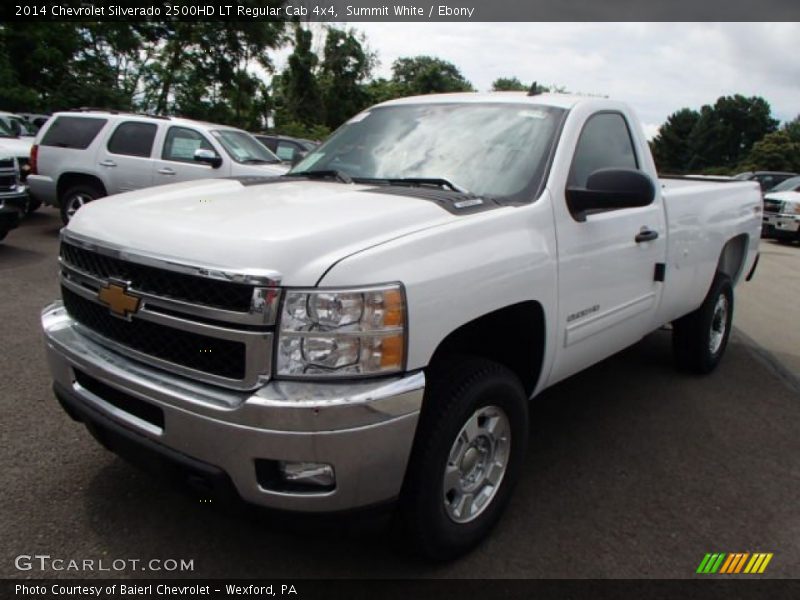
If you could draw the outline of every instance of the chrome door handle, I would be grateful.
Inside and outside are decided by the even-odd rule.
[[[115,167],[118,165],[112,160],[104,160],[99,163],[100,166],[109,167]]]
[[[659,235],[657,231],[651,230],[647,228],[643,228],[635,237],[635,243],[641,243],[657,239]]]
[[[165,167],[158,170],[158,173],[164,175],[175,175],[175,171],[169,167]]]

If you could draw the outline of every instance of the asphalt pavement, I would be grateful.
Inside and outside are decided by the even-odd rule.
[[[2,516],[0,520],[0,577],[92,577],[93,572],[17,570],[16,556],[42,554],[67,560],[162,559],[193,560],[193,572],[164,573],[127,568],[101,576],[140,577],[217,577],[302,578],[393,577],[502,578],[693,577],[706,552],[767,552],[775,554],[763,577],[799,577],[800,565],[800,391],[794,379],[784,376],[796,368],[784,355],[797,355],[798,345],[784,349],[798,335],[798,246],[763,253],[758,275],[738,302],[735,324],[747,324],[746,335],[735,335],[719,370],[705,378],[676,373],[671,365],[669,331],[658,331],[631,348],[547,391],[534,404],[527,467],[508,510],[490,538],[470,555],[448,564],[426,564],[404,553],[381,526],[365,527],[349,522],[287,521],[279,515],[223,510],[137,470],[100,447],[81,425],[70,420],[53,399],[40,335],[39,310],[57,296],[56,267],[59,221],[55,211],[42,208],[0,244],[0,354],[2,358],[0,452]],[[792,298],[765,286],[785,285],[796,292]],[[761,343],[771,338],[781,342],[771,350]],[[752,316],[754,304],[765,314]]]

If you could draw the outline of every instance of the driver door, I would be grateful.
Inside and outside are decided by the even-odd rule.
[[[665,221],[659,193],[649,206],[595,211],[582,221],[570,212],[563,189],[554,191],[553,199],[557,216],[557,240],[559,259],[559,327],[558,350],[550,381],[558,381],[634,343],[653,329],[662,284],[655,280],[656,264],[665,261],[666,249]],[[567,186],[584,187],[590,174],[601,168],[641,168],[643,162],[634,145],[627,117],[621,112],[603,112],[592,114],[585,122],[573,154]],[[654,234],[656,239],[641,240]],[[651,232],[646,236],[639,235],[644,231]]]
[[[183,126],[170,126],[165,135],[159,159],[154,162],[154,185],[158,185],[199,179],[224,177],[230,174],[230,162],[223,158],[222,165],[218,168],[194,160],[194,152],[199,149],[206,149],[214,152],[219,156],[219,152],[214,146],[203,134],[191,128]]]

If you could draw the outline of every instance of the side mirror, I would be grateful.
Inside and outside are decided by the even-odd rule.
[[[646,174],[635,169],[623,168],[603,168],[595,171],[589,175],[585,188],[575,187],[568,187],[566,191],[566,199],[571,212],[577,221],[585,221],[587,212],[597,210],[611,210],[646,206],[652,203],[655,197],[655,186],[651,178]]]
[[[213,168],[219,168],[222,163],[222,159],[212,150],[202,148],[198,148],[194,153],[193,157],[194,161],[210,165]]]

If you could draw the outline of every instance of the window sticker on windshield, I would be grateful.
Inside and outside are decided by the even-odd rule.
[[[351,118],[347,123],[348,124],[356,123],[361,121],[368,117],[371,113],[367,111],[360,113]]]
[[[523,118],[542,119],[546,119],[548,115],[543,111],[531,109],[526,109],[518,112],[518,116]]]

